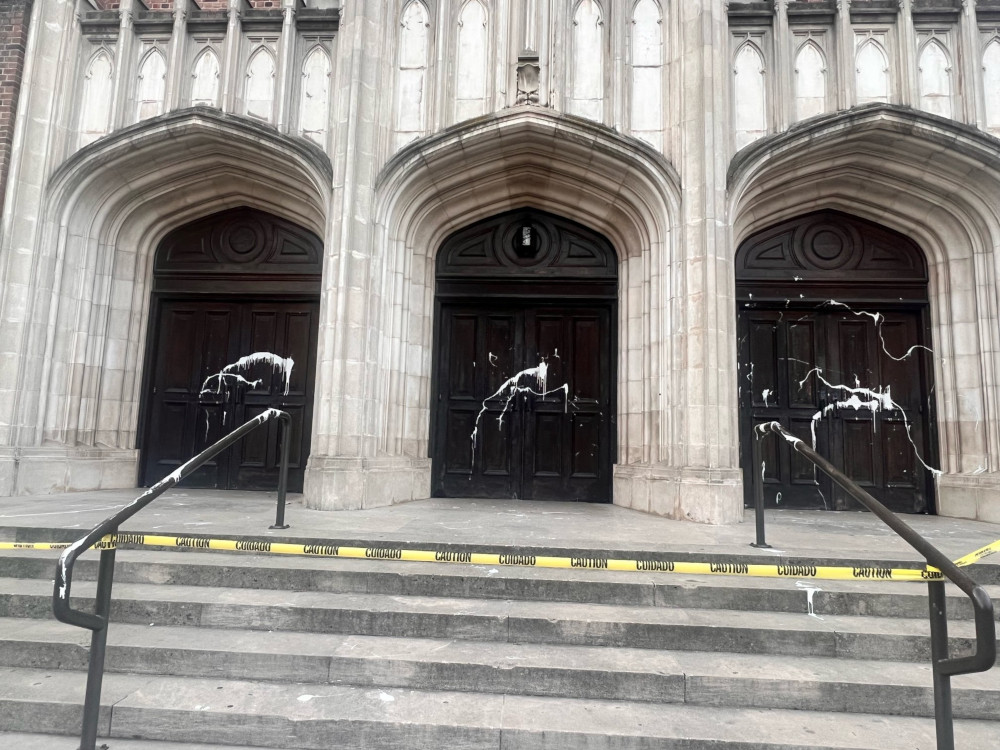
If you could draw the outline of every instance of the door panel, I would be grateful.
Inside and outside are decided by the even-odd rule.
[[[436,496],[496,497],[609,501],[612,451],[611,404],[610,306],[532,308],[522,304],[490,308],[483,305],[443,304],[439,324],[437,381],[438,397],[433,443],[433,491]],[[547,367],[547,380],[541,384],[532,370],[544,362]]]
[[[923,345],[919,310],[895,311],[857,315],[850,311],[758,309],[746,307],[740,311],[741,419],[747,500],[752,505],[752,487],[763,476],[765,504],[770,507],[850,509],[860,505],[781,440],[765,439],[760,446],[762,467],[754,462],[752,425],[774,420],[805,441],[814,440],[817,451],[890,508],[904,512],[921,512],[927,508],[930,474],[920,465],[920,457],[927,455],[927,413],[924,350],[916,348],[903,358],[909,348]],[[900,409],[872,408],[876,400],[887,394]]]
[[[149,400],[146,435],[143,450],[143,483],[151,485],[236,427],[273,406],[291,413],[289,490],[301,491],[311,425],[311,411],[316,345],[318,302],[244,302],[189,300],[165,300],[160,303]],[[274,489],[277,485],[279,423],[273,421],[203,466],[184,481],[184,486],[226,489]],[[203,393],[201,388],[206,379],[240,357],[256,351],[270,351],[295,360],[287,395],[281,374],[269,365],[258,365],[240,372],[249,381],[261,381],[253,386],[213,381]]]

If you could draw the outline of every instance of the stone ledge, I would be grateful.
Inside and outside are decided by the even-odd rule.
[[[993,523],[1000,523],[1000,472],[977,474],[946,474],[938,477],[937,513],[941,516],[982,521]]]
[[[386,506],[430,497],[431,461],[425,458],[390,457],[368,458],[324,457],[310,456],[303,481],[306,507],[319,510],[353,510]]]
[[[678,520],[685,520],[716,525],[742,523],[744,517],[742,476],[738,469],[677,468],[655,465],[633,465],[616,465],[614,480],[614,504],[636,510]]]
[[[100,448],[86,446],[77,448],[55,447],[0,448],[0,496],[39,495],[67,492],[106,489],[132,488],[137,486],[138,451],[130,449]]]

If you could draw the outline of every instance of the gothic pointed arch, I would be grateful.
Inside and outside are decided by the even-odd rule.
[[[52,356],[25,369],[22,377],[32,384],[18,404],[19,421],[25,426],[25,444],[103,446],[134,466],[143,351],[147,330],[153,250],[169,230],[215,212],[242,206],[266,211],[323,236],[332,170],[327,154],[302,139],[288,137],[243,117],[223,114],[207,107],[173,111],[120,130],[78,151],[53,174],[47,187],[40,247],[45,248],[44,272],[37,284],[52,292],[32,302],[32,315],[52,337],[70,336],[81,343],[71,350],[52,347]],[[85,278],[95,294],[81,297],[75,286]],[[68,402],[61,394],[74,394]]]
[[[1000,472],[1000,405],[990,379],[970,379],[970,373],[1000,373],[1000,329],[965,311],[990,305],[989,291],[997,287],[997,250],[1000,246],[1000,158],[994,138],[971,127],[915,110],[889,105],[874,104],[816,118],[794,130],[759,141],[736,158],[729,171],[730,215],[736,244],[758,231],[812,211],[833,210],[878,223],[915,241],[927,258],[930,335],[934,351],[932,362],[938,405],[937,430],[941,443],[941,501],[948,507],[948,489],[961,487],[970,473]]]
[[[617,355],[618,428],[617,453],[622,465],[665,460],[669,450],[669,426],[659,422],[667,394],[653,385],[673,367],[665,340],[667,309],[654,301],[667,296],[666,275],[677,241],[675,228],[679,219],[679,179],[667,160],[647,144],[590,121],[534,107],[518,107],[453,127],[410,144],[388,161],[376,183],[378,245],[387,253],[380,261],[387,279],[401,280],[388,284],[379,309],[394,311],[391,317],[382,317],[379,329],[391,352],[393,367],[383,374],[388,406],[380,430],[383,450],[417,456],[427,456],[427,434],[407,435],[406,424],[429,424],[435,253],[447,236],[478,221],[519,209],[542,210],[579,224],[606,237],[618,258],[618,340],[634,350],[630,356],[621,348]]]

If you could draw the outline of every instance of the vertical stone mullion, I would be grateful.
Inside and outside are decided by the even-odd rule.
[[[186,69],[185,56],[187,38],[186,27],[189,0],[174,0],[174,18],[170,48],[170,55],[168,63],[168,70],[163,112],[169,112],[179,107],[181,99],[182,80]]]
[[[963,99],[963,110],[966,122],[985,130],[985,98],[982,63],[982,49],[975,1],[963,0],[960,23],[961,39],[958,46],[961,51],[962,65],[962,84],[960,88]]]
[[[837,103],[838,109],[848,109],[855,103],[855,78],[856,74],[855,53],[855,42],[853,28],[850,17],[850,0],[838,0],[837,7],[837,24],[838,92]]]
[[[296,38],[295,11],[295,0],[283,0],[283,18],[281,35],[278,51],[277,78],[277,88],[275,93],[277,101],[277,112],[276,123],[280,132],[288,132],[290,128],[291,99],[294,88],[294,55]]]
[[[120,7],[120,21],[116,52],[112,106],[110,121],[110,132],[125,125],[130,91],[132,90],[131,81],[135,66],[132,54],[134,47],[134,0],[122,0]]]
[[[782,132],[787,129],[791,121],[791,107],[794,97],[793,65],[791,61],[791,47],[792,43],[788,20],[787,9],[788,0],[775,0],[774,17],[774,46],[775,62],[771,89],[774,93],[776,122],[776,132]]]
[[[237,102],[239,97],[241,76],[240,55],[242,44],[242,36],[241,17],[244,0],[229,0],[228,17],[221,76],[223,80],[220,107],[223,112],[235,112],[237,108]]]
[[[912,0],[900,0],[897,29],[899,33],[899,84],[900,88],[898,99],[902,105],[919,107],[919,87],[917,81],[917,39],[912,14]]]

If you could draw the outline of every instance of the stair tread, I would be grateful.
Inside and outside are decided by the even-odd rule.
[[[210,743],[220,741],[268,746],[327,747],[375,731],[387,739],[380,747],[403,747],[390,739],[400,732],[416,747],[415,738],[434,736],[444,728],[464,739],[449,746],[472,748],[518,747],[520,737],[545,732],[547,749],[580,747],[582,738],[602,734],[612,740],[599,746],[616,747],[614,740],[685,738],[693,748],[709,742],[779,742],[781,748],[879,748],[883,750],[931,750],[935,744],[933,719],[877,716],[812,711],[743,709],[412,690],[408,689],[289,684],[228,680],[107,674],[101,703],[113,706],[111,736],[145,735],[152,738],[183,711],[184,723],[174,731],[179,739]],[[76,704],[82,700],[85,674],[42,670],[8,669],[0,686],[0,699],[10,713],[20,704]],[[956,720],[957,747],[973,748],[994,747],[998,729],[993,722]]]
[[[513,619],[535,619],[553,622],[568,621],[585,621],[589,623],[633,623],[655,625],[682,625],[720,628],[736,626],[771,631],[792,631],[822,633],[852,633],[898,635],[927,635],[929,623],[922,619],[841,615],[823,615],[816,617],[795,613],[618,605],[570,602],[551,602],[376,594],[280,591],[265,589],[240,589],[200,586],[141,584],[115,584],[113,597],[118,603],[125,600],[205,606],[217,612],[227,608],[278,607],[289,611],[295,608],[460,616],[498,622]],[[50,584],[37,580],[0,578],[0,595],[51,596]],[[957,620],[949,623],[949,636],[970,637],[974,635],[974,623]],[[81,581],[73,585],[74,600],[94,595],[93,582]],[[206,625],[221,624],[203,621]]]
[[[407,663],[434,662],[491,666],[505,669],[526,668],[621,672],[774,681],[829,681],[845,683],[926,687],[931,684],[930,664],[856,659],[684,651],[663,651],[617,647],[577,646],[334,634],[202,629],[193,637],[191,628],[113,623],[109,629],[108,646],[112,652],[117,648],[179,651],[192,658],[209,653],[264,655],[352,660],[390,660]],[[0,643],[34,647],[49,645],[73,645],[85,647],[89,644],[89,632],[54,621],[30,621],[13,618],[0,618]],[[954,688],[1000,690],[1000,668],[954,678]]]
[[[80,742],[79,736],[68,736],[45,734],[5,732],[0,731],[0,747],[16,748],[16,750],[78,750]],[[249,745],[184,743],[116,738],[109,750],[257,750]],[[281,748],[271,748],[271,750],[290,750]],[[98,740],[98,749],[104,740]]]

